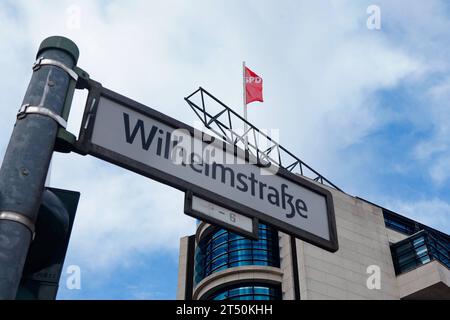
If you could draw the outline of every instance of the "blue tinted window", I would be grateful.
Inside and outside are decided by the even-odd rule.
[[[249,265],[258,265],[279,267],[279,250],[278,235],[276,231],[263,224],[259,224],[259,241],[250,240],[244,237],[227,231],[223,229],[218,229],[203,237],[196,248],[195,259],[195,283],[199,282],[204,278],[215,272],[233,267]]]
[[[433,260],[437,260],[450,268],[450,244],[448,240],[441,236],[424,230],[411,236],[390,246],[395,269],[397,274],[404,273],[420,266]]]
[[[211,300],[281,300],[281,290],[279,285],[273,285],[253,283],[245,284],[236,285],[232,287],[219,290],[208,296],[206,299]]]

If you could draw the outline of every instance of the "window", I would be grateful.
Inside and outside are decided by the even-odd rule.
[[[402,217],[399,215],[390,212],[386,210],[383,210],[383,214],[386,227],[394,230],[404,234],[410,235],[414,234],[417,230],[417,226],[410,220]]]
[[[217,229],[206,236],[201,240],[196,249],[195,260],[195,283],[199,283],[204,278],[214,273],[228,268],[249,265],[274,266],[279,268],[279,252],[278,233],[271,228],[260,223],[258,232],[259,240],[255,241],[222,229]]]
[[[281,300],[281,289],[279,285],[272,285],[256,283],[245,283],[219,290],[211,294],[204,299],[209,300]]]
[[[420,266],[433,260],[437,260],[449,268],[450,268],[450,242],[446,239],[438,234],[424,230],[423,230],[401,241],[391,245],[391,249],[395,270],[397,274],[404,273]]]

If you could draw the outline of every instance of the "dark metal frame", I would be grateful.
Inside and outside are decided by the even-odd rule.
[[[292,153],[261,131],[203,88],[201,87],[184,99],[186,101],[203,124],[207,128],[216,134],[229,144],[241,146],[245,150],[245,138],[247,135],[248,143],[248,150],[261,162],[268,161],[272,164],[285,169],[295,174],[296,173],[310,178],[322,184],[330,186],[337,190],[343,191],[327,179]],[[205,95],[213,100],[221,109],[217,114],[213,115],[207,111],[207,105],[205,101]],[[264,151],[259,149],[259,139],[264,139],[269,142],[263,145],[270,145],[270,147]],[[237,133],[233,128],[243,128],[246,123],[248,128],[242,135]],[[197,105],[192,99],[198,93],[201,99],[201,106]],[[221,116],[226,117],[226,124],[219,120]],[[271,153],[276,149],[276,158],[271,157]],[[298,172],[293,171],[298,168]]]
[[[282,167],[277,171],[277,175],[298,185],[324,197],[326,202],[328,225],[330,241],[258,211],[215,193],[172,175],[143,164],[118,153],[108,150],[92,143],[91,139],[97,110],[100,97],[104,97],[143,115],[154,119],[174,128],[187,130],[194,137],[196,132],[193,127],[110,90],[103,87],[97,82],[89,79],[88,86],[89,92],[84,113],[79,136],[79,140],[75,143],[75,151],[83,155],[89,154],[106,161],[168,185],[185,192],[190,191],[204,199],[239,213],[244,212],[248,216],[255,217],[268,224],[286,233],[329,251],[334,252],[338,250],[338,243],[335,218],[333,198],[330,191]],[[210,142],[218,148],[223,148],[227,151],[226,143],[204,133],[204,140]],[[241,156],[245,151],[233,144],[234,156]],[[246,162],[250,157],[249,153],[245,152]],[[264,166],[264,164],[251,164],[259,166]]]
[[[356,197],[358,199],[368,203],[381,209],[382,211],[386,228],[388,228],[407,235],[411,235],[419,231],[424,230],[433,234],[445,240],[450,242],[450,236],[443,232],[426,225],[420,223],[388,209],[365,199],[364,198]]]
[[[296,238],[292,236],[289,236],[290,240],[291,252],[292,260],[293,280],[294,296],[294,300],[301,300],[300,289],[300,283],[298,265],[298,258],[297,251]]]
[[[184,209],[184,213],[190,216],[220,227],[254,240],[258,240],[258,219],[242,212],[236,212],[252,219],[252,233],[245,230],[226,223],[220,220],[214,218],[192,208],[192,199],[194,194],[190,191],[186,191],[185,194]],[[214,203],[216,202],[213,200],[203,199]],[[203,197],[196,194],[194,195],[202,199]],[[222,205],[219,206],[232,210]]]
[[[195,266],[194,268],[195,260],[195,235],[192,235],[188,237],[187,244],[186,267],[185,271],[186,273],[185,291],[184,296],[184,300],[192,300],[193,289],[194,285],[194,272]]]
[[[445,241],[443,238],[439,239],[433,235],[433,233],[426,230],[422,230],[406,238],[393,244],[390,247],[396,274],[401,274],[410,271],[423,265],[422,258],[428,258],[430,262],[436,260],[442,263],[446,267],[450,269],[450,243]],[[419,239],[423,239],[423,243],[419,245],[414,244],[414,241]],[[403,257],[411,255],[411,257],[401,263],[399,262]],[[418,249],[424,247],[426,250],[422,253],[418,255]],[[402,252],[399,252],[399,248],[401,248]],[[406,266],[410,266],[407,269]]]

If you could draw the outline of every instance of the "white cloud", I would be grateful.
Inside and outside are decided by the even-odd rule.
[[[450,105],[450,78],[445,79],[433,86],[426,92],[428,113],[430,119],[430,123],[432,128],[432,133],[429,137],[425,138],[418,142],[414,150],[415,157],[422,162],[427,169],[432,180],[439,186],[444,186],[446,181],[450,178]]]
[[[14,67],[21,66],[20,83],[26,85],[31,73],[31,67],[37,47],[45,37],[56,34],[68,36],[76,42],[81,51],[79,64],[96,79],[122,93],[152,104],[153,96],[165,101],[158,92],[173,78],[175,66],[167,58],[170,33],[176,31],[172,26],[187,3],[160,3],[136,2],[134,6],[124,5],[120,2],[108,2],[105,7],[91,1],[74,2],[81,8],[80,30],[66,29],[66,8],[75,3],[56,1],[52,3],[22,1],[17,3],[21,17],[15,18],[5,15],[2,25],[2,43],[11,47],[2,65]],[[87,157],[83,158],[77,155],[56,155],[52,161],[51,185],[81,191],[81,198],[69,251],[70,262],[81,264],[84,270],[101,270],[106,273],[121,265],[132,265],[139,253],[161,250],[177,251],[180,237],[195,232],[195,221],[183,214],[183,194],[151,180]],[[24,88],[13,87],[14,78],[10,81],[1,80],[13,88],[6,98],[17,106],[3,112],[6,106],[2,104],[2,120],[11,125],[19,105],[18,97],[23,97]],[[68,130],[78,134],[86,93],[77,92],[74,100]],[[183,94],[173,95],[164,93],[173,109],[173,101],[178,100],[178,105],[184,109]],[[1,138],[2,147],[6,146],[7,138],[7,134]],[[27,45],[27,54],[16,55]],[[22,31],[16,40],[15,36],[20,27]]]
[[[194,116],[181,99],[198,85],[204,85],[225,102],[240,106],[240,64],[244,57],[256,71],[264,74],[266,102],[262,106],[251,105],[250,118],[259,126],[269,128],[281,128],[281,142],[319,167],[331,167],[336,150],[357,142],[378,125],[381,119],[376,113],[375,102],[366,100],[375,90],[394,86],[405,77],[420,69],[420,64],[385,41],[381,34],[371,33],[365,27],[366,11],[364,6],[333,2],[328,6],[305,2],[288,2],[284,5],[258,2],[257,10],[251,22],[243,18],[256,7],[251,4],[202,2],[193,7],[182,1],[155,2],[135,1],[131,5],[116,1],[97,3],[90,1],[60,1],[44,6],[39,2],[20,1],[21,19],[11,22],[24,28],[23,42],[32,42],[35,49],[45,36],[56,34],[66,35],[77,43],[81,51],[79,65],[106,86],[190,123]],[[119,171],[102,171],[99,162],[88,162],[84,159],[63,155],[53,161],[53,182],[59,184],[70,181],[69,185],[78,186],[84,194],[80,207],[79,228],[74,230],[74,245],[89,253],[90,237],[95,237],[95,243],[106,243],[109,237],[131,233],[132,227],[152,226],[151,217],[145,213],[145,204],[151,205],[156,199],[144,192],[148,183],[159,197],[170,192],[168,188],[150,182],[136,182],[137,187],[123,189],[134,181],[141,181],[134,175]],[[74,101],[69,128],[73,133],[78,131],[85,95],[79,96]],[[129,236],[128,248],[150,245],[159,246],[163,241],[149,239],[150,233],[140,236],[136,231],[136,237]],[[67,29],[68,6],[74,4],[80,7],[80,29]],[[112,244],[97,256],[104,266],[127,250],[116,250]],[[88,216],[85,212],[101,211],[100,202],[108,204],[108,215],[102,214],[102,224],[93,229],[93,214]],[[168,208],[162,201],[154,212],[178,211],[177,215],[181,216],[181,202]],[[136,219],[141,224],[129,224],[124,217],[135,211],[142,211]],[[170,229],[177,225],[175,215],[164,230],[162,234],[171,234]],[[65,166],[85,168],[75,176],[65,170]],[[116,199],[129,199],[127,203]],[[309,139],[313,132],[316,139]]]
[[[398,48],[407,49],[411,56],[424,62],[425,68],[416,83],[417,91],[410,91],[412,101],[416,101],[418,105],[410,105],[404,112],[402,118],[413,122],[415,129],[421,132],[426,132],[412,151],[412,161],[417,161],[416,165],[425,168],[429,178],[434,182],[437,187],[444,187],[450,176],[447,172],[450,165],[450,112],[449,114],[450,82],[448,75],[450,69],[447,38],[450,22],[448,18],[449,8],[447,1],[431,0],[426,2],[417,2],[410,4],[400,1],[379,1],[382,11],[383,19],[387,29],[392,32],[391,41],[395,41]]]
[[[280,128],[281,143],[314,167],[329,173],[349,186],[358,178],[353,168],[360,164],[339,163],[339,150],[359,142],[389,119],[378,111],[378,101],[373,97],[378,90],[395,88],[399,83],[422,77],[430,67],[424,63],[426,55],[416,54],[392,41],[384,31],[369,31],[366,27],[366,4],[347,1],[316,2],[312,1],[287,1],[282,3],[253,1],[197,1],[194,6],[190,1],[23,1],[9,2],[19,10],[17,18],[6,10],[0,10],[0,64],[7,76],[0,79],[4,102],[0,106],[2,128],[10,128],[28,81],[35,52],[40,42],[47,36],[57,34],[67,36],[77,43],[81,51],[79,65],[105,86],[185,122],[192,123],[196,118],[182,99],[201,85],[240,113],[242,104],[241,69],[242,59],[264,78],[265,103],[249,105],[249,119],[261,128]],[[52,179],[53,185],[81,191],[82,195],[70,247],[71,261],[80,260],[85,266],[100,273],[110,271],[118,265],[133,264],[141,252],[162,249],[176,251],[179,236],[194,232],[193,219],[183,216],[183,196],[180,192],[91,158],[74,155],[57,155],[53,162]],[[68,130],[78,133],[86,94],[77,92],[73,105]],[[74,4],[81,8],[80,29],[68,29],[66,8]],[[381,6],[382,14],[393,12],[394,18],[403,13],[394,13],[398,7],[386,4]],[[436,113],[435,122],[443,129],[446,120],[441,111]],[[0,151],[5,150],[8,134],[0,136]],[[438,33],[445,24],[440,18]],[[398,23],[404,26],[408,21],[403,20]]]
[[[439,157],[438,160],[433,163],[430,169],[430,175],[435,182],[440,186],[443,186],[445,183],[450,177],[450,154],[445,155],[447,156]]]
[[[394,211],[405,215],[410,218],[418,221],[424,224],[435,228],[443,232],[448,233],[450,232],[450,203],[436,198],[434,199],[427,199],[415,201],[394,201],[387,202],[386,208],[387,207]]]
[[[182,193],[169,187],[163,186],[154,181],[122,169],[104,165],[98,160],[87,158],[80,159],[80,156],[56,155],[53,161],[52,179],[56,185],[82,191],[70,245],[72,263],[83,263],[84,268],[109,270],[118,264],[126,266],[134,263],[133,259],[140,253],[148,253],[159,250],[177,250],[180,237],[195,231],[195,223],[193,219],[184,215],[182,211],[184,198]]]

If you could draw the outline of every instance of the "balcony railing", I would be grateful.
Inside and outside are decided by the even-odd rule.
[[[401,241],[391,245],[391,250],[396,274],[399,274],[407,272],[431,261],[435,260],[439,261],[448,268],[450,269],[450,242],[439,236],[425,230],[423,230]]]

